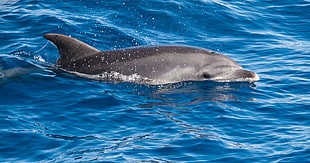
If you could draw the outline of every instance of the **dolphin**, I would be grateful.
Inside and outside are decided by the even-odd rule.
[[[16,67],[5,70],[1,67],[0,68],[0,79],[3,78],[8,78],[15,77],[23,75],[33,73],[31,72],[36,72],[40,69],[36,68],[32,68]]]
[[[0,54],[0,79],[2,79],[16,77],[32,73],[39,72],[41,67],[31,62],[19,57],[12,55],[10,55]]]
[[[66,71],[83,77],[100,80],[100,79],[132,82],[156,85],[161,84],[175,83],[185,81],[203,81],[207,80],[223,82],[254,82],[259,80],[258,74],[244,69],[237,63],[228,57],[214,51],[197,47],[181,45],[155,45],[139,46],[115,50],[101,51],[95,48],[69,36],[58,34],[45,34],[44,38],[54,43],[58,49],[60,56],[55,65]]]

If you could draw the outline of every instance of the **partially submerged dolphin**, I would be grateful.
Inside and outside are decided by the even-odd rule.
[[[0,54],[0,79],[10,78],[13,77],[17,77],[23,75],[32,73],[41,71],[40,70],[40,66],[26,60],[17,56],[13,55],[8,55]]]
[[[240,65],[231,59],[223,55],[210,50],[190,46],[170,45],[163,45],[141,46],[116,50],[106,51],[100,51],[80,41],[65,35],[57,34],[45,34],[44,37],[54,43],[57,47],[61,56],[56,63],[56,66],[70,72],[84,77],[96,79],[102,79],[126,81],[149,84],[161,84],[174,83],[184,81],[202,81],[207,80],[231,82],[239,81],[244,82],[254,82],[260,79],[256,73],[242,69]]]

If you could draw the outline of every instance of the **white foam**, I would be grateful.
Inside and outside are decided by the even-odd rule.
[[[78,76],[91,79],[98,80],[113,80],[127,82],[145,83],[153,83],[153,80],[150,79],[137,74],[125,75],[118,72],[114,72],[115,71],[108,73],[109,72],[105,72],[100,74],[92,75],[76,72],[69,72]]]

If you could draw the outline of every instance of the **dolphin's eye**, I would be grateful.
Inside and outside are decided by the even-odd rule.
[[[203,73],[203,75],[202,76],[207,79],[210,79],[212,76],[211,75],[207,73]]]

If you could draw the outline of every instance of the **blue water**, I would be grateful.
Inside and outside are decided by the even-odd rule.
[[[68,0],[47,1],[43,0],[0,0],[0,72],[8,77],[0,78],[0,162],[7,162],[310,162],[310,156],[310,0],[284,0],[280,1],[260,0],[247,0],[243,1],[231,0],[155,0],[141,1],[119,0],[115,1],[83,0],[78,1]],[[53,65],[59,56],[57,48],[42,37],[47,33],[59,33],[72,36],[102,50],[110,50],[132,46],[158,44],[185,44],[215,50],[232,58],[246,69],[256,72],[262,78],[257,83],[186,82],[168,85],[151,86],[124,82],[120,83],[88,80],[58,71]]]

